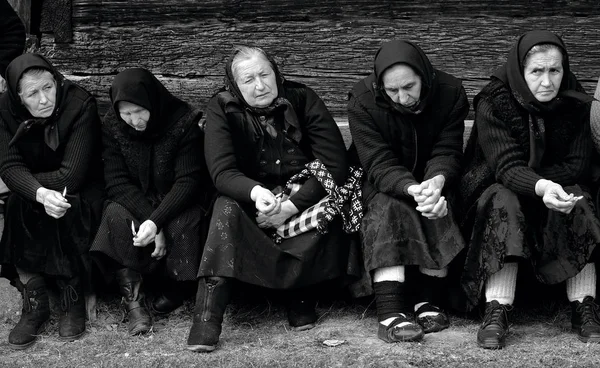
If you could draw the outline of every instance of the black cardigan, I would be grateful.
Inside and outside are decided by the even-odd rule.
[[[436,71],[439,83],[436,94],[429,99],[430,103],[420,115],[404,115],[392,108],[373,87],[374,74],[356,84],[350,94],[348,105],[348,118],[353,141],[350,154],[358,157],[366,175],[363,197],[367,203],[375,191],[382,192],[397,198],[411,198],[407,191],[407,187],[441,174],[446,178],[445,188],[450,187],[460,175],[463,143],[464,121],[469,109],[469,105],[465,91],[460,80],[440,71]]]
[[[103,155],[105,178],[109,199],[122,205],[142,221],[149,219],[153,221],[159,229],[185,209],[196,203],[205,204],[211,198],[213,190],[202,155],[203,140],[201,131],[197,124],[200,117],[200,112],[190,107],[189,111],[166,131],[155,141],[131,138],[127,131],[128,126],[117,118],[112,108],[106,115],[102,125]],[[141,188],[140,179],[142,175],[148,176],[150,185],[145,193]]]

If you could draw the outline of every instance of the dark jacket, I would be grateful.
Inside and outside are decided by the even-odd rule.
[[[225,91],[214,96],[209,102],[206,113],[206,132],[205,155],[210,174],[219,192],[240,202],[251,203],[250,192],[255,185],[262,185],[270,189],[277,185],[283,186],[290,176],[300,171],[302,167],[294,164],[293,160],[277,162],[260,162],[264,143],[264,134],[254,128],[251,113],[247,112],[241,103],[226,97],[230,95]],[[308,160],[320,159],[332,175],[337,184],[342,185],[346,179],[348,168],[344,142],[337,126],[323,102],[312,89],[301,84],[287,81],[282,86],[283,90],[279,95],[289,100],[297,117],[302,135],[297,147]],[[325,190],[314,177],[309,179],[291,199],[300,212],[311,206],[326,195]],[[278,177],[273,177],[267,181],[260,175],[266,165],[279,165],[280,169]],[[283,113],[276,113],[275,119],[283,120]],[[290,138],[286,137],[287,143],[297,145]]]
[[[475,97],[474,104],[476,112],[474,126],[465,151],[465,172],[461,180],[460,193],[463,210],[468,212],[486,188],[495,183],[500,183],[517,194],[535,198],[535,185],[538,180],[545,179],[553,181],[563,186],[587,183],[592,146],[589,122],[589,104],[576,103],[566,112],[545,119],[546,148],[540,168],[534,169],[528,166],[530,155],[530,143],[529,114],[514,98],[509,88],[500,80],[495,78]],[[579,85],[578,90],[583,91]]]
[[[464,121],[469,109],[468,101],[461,81],[443,72],[436,70],[437,86],[433,95],[428,97],[428,105],[419,115],[404,114],[393,108],[376,85],[376,76],[373,74],[357,83],[351,91],[348,106],[349,127],[354,141],[349,155],[357,156],[365,172],[366,180],[363,190],[363,196],[366,202],[378,191],[397,198],[411,198],[407,192],[408,186],[419,183],[440,174],[445,176],[447,189],[457,179],[461,171]]]
[[[22,54],[25,46],[25,27],[7,0],[0,0],[0,76],[4,77],[8,65],[13,59]]]

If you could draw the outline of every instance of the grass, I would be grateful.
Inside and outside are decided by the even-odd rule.
[[[506,348],[499,351],[484,350],[477,347],[475,342],[478,320],[453,315],[451,328],[440,333],[427,335],[421,343],[387,344],[376,338],[376,318],[373,304],[334,300],[318,306],[320,318],[317,327],[306,332],[294,332],[289,329],[284,310],[281,305],[264,300],[251,303],[234,302],[226,314],[220,346],[215,352],[208,354],[191,353],[184,348],[191,321],[191,300],[167,318],[156,318],[152,332],[145,336],[129,337],[117,297],[98,299],[98,320],[88,326],[88,332],[81,340],[66,343],[58,340],[56,318],[52,320],[35,345],[24,351],[15,351],[9,348],[7,341],[8,333],[19,319],[20,297],[3,279],[0,286],[0,367],[210,367],[494,367],[600,367],[600,345],[582,344],[570,330],[568,304],[552,304],[525,311],[517,308],[511,319],[512,325]],[[325,347],[322,342],[327,339],[346,340],[343,344],[336,347]]]

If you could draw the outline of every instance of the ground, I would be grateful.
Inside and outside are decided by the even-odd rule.
[[[421,343],[388,344],[376,338],[376,318],[373,304],[366,302],[331,301],[318,306],[320,318],[316,328],[303,332],[294,332],[289,329],[283,308],[278,304],[263,300],[257,303],[234,303],[227,311],[221,342],[217,350],[209,354],[200,354],[187,351],[185,345],[192,317],[193,304],[191,300],[167,318],[156,318],[153,332],[143,337],[128,337],[118,298],[112,295],[98,299],[98,321],[88,325],[88,333],[80,340],[73,342],[60,342],[57,337],[56,315],[34,346],[24,351],[15,351],[9,348],[7,341],[9,331],[19,319],[21,298],[19,294],[3,278],[0,282],[0,367],[212,367],[478,367],[600,367],[600,345],[582,344],[570,330],[569,305],[557,303],[526,310],[515,310],[506,349],[496,351],[483,350],[476,346],[475,337],[478,326],[478,319],[452,315],[452,328],[439,333],[427,335]],[[344,340],[343,344],[328,348],[322,342],[328,339]]]

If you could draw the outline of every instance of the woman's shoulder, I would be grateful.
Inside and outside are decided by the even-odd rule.
[[[473,107],[476,113],[490,113],[502,119],[511,119],[520,115],[518,106],[509,88],[500,80],[496,78],[493,78],[475,97],[473,101]]]

